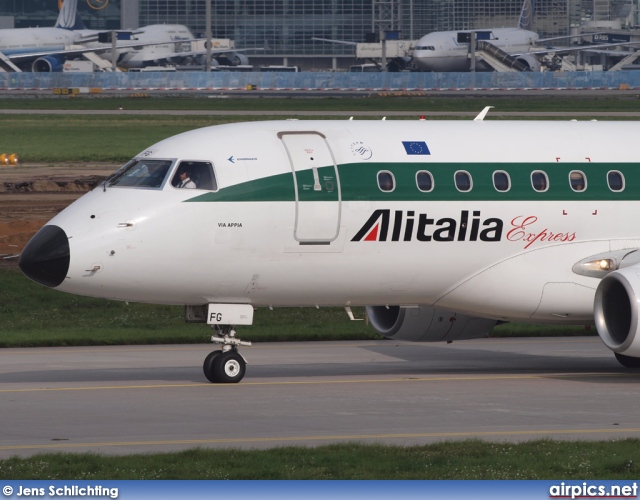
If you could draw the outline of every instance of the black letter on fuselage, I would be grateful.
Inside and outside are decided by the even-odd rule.
[[[404,241],[411,241],[412,233],[414,224],[414,220],[413,218],[416,212],[412,211],[408,211],[407,214],[407,218],[405,230],[404,235]]]
[[[457,240],[460,241],[465,241],[467,227],[468,221],[468,211],[462,211],[461,213],[460,226]]]
[[[483,230],[480,235],[480,240],[489,242],[494,241],[500,241],[501,239],[503,227],[503,220],[496,218],[490,218],[483,222],[483,226],[489,226],[493,224],[493,227],[489,227]],[[493,232],[493,237],[488,235]]]
[[[369,232],[373,228],[380,218],[382,218],[378,241],[386,241],[388,230],[390,214],[390,210],[377,209],[373,213],[365,224],[352,239],[351,241],[361,241]]]
[[[431,241],[432,237],[426,234],[426,225],[433,225],[434,219],[427,218],[427,214],[419,214],[419,221],[417,233],[417,241]]]
[[[440,226],[446,224],[448,225],[437,230],[433,234],[433,241],[453,241],[454,239],[456,228],[456,220],[449,218],[444,218],[437,221],[436,225]]]
[[[472,226],[471,230],[470,241],[476,241],[478,236],[480,218],[476,218],[480,216],[480,211],[474,211],[473,214],[474,219],[472,221]]]
[[[392,236],[392,241],[399,241],[400,237],[400,234],[402,225],[403,211],[397,211],[396,209],[395,213],[394,222],[394,226]]]

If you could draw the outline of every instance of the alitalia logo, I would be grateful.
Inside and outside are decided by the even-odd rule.
[[[367,221],[350,241],[416,241],[429,242],[473,241],[496,242],[501,241],[503,232],[503,221],[498,218],[489,218],[483,219],[480,211],[473,211],[463,210],[457,218],[447,217],[436,219],[426,214],[400,210],[379,209],[374,211]]]
[[[577,239],[576,231],[551,229],[535,215],[520,215],[513,217],[505,227],[503,220],[498,218],[483,218],[480,211],[462,210],[457,218],[447,217],[437,219],[426,214],[411,211],[380,209],[374,211],[367,221],[352,239],[353,242],[366,241],[378,242],[393,241],[448,242],[457,241],[461,242],[466,241],[498,242],[503,240],[507,241],[522,244],[524,249],[541,244],[558,244],[572,242]]]

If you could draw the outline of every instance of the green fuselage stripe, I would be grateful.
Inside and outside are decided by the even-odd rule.
[[[631,163],[584,163],[414,163],[364,163],[342,164],[338,168],[342,201],[545,201],[634,200],[640,198],[640,167]],[[295,193],[292,172],[285,173],[223,188],[216,192],[207,193],[188,200],[192,202],[245,202],[268,201],[295,201]],[[466,171],[472,176],[473,187],[470,191],[462,192],[455,188],[454,177],[455,171]],[[550,188],[544,192],[537,192],[532,188],[531,173],[538,170],[547,173]],[[381,170],[393,173],[395,180],[395,189],[390,192],[383,192],[378,188],[377,175]],[[506,171],[511,178],[511,189],[505,192],[496,191],[493,184],[494,171]],[[434,179],[433,191],[423,193],[417,188],[416,175],[420,171],[429,171]],[[624,175],[625,187],[624,191],[615,192],[608,188],[607,175],[609,171],[619,171]],[[587,184],[585,191],[577,192],[571,189],[568,175],[575,170],[585,173]],[[304,199],[308,201],[334,201],[336,196],[328,196],[324,185],[321,191],[307,193]],[[298,185],[314,183],[311,169],[296,173]],[[318,172],[321,182],[335,177],[334,166],[318,168]]]

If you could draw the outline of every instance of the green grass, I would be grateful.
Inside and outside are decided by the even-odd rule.
[[[118,302],[71,295],[44,287],[29,280],[16,270],[0,270],[0,347],[58,346],[73,345],[104,345],[198,343],[209,342],[212,330],[204,324],[185,324],[183,307]],[[383,338],[363,321],[350,322],[343,308],[277,308],[273,310],[261,308],[256,311],[253,326],[238,327],[237,331],[242,338],[253,341],[370,340]],[[557,336],[595,334],[595,330],[587,332],[581,327],[543,326],[539,325],[505,324],[496,328],[491,336]],[[364,307],[352,308],[357,318],[364,318]]]
[[[204,324],[185,324],[183,307],[118,302],[77,296],[58,292],[32,282],[15,270],[0,270],[0,347],[54,346],[63,345],[117,345],[140,344],[195,343],[209,342],[212,330]],[[362,321],[350,322],[342,308],[286,308],[271,310],[263,308],[256,311],[254,326],[237,328],[238,332],[252,341],[347,340],[377,339],[381,337]],[[364,308],[355,308],[355,314],[364,317]]]
[[[550,325],[531,324],[519,323],[506,323],[495,327],[489,335],[494,338],[505,337],[540,337],[563,336],[596,336],[597,332],[594,326],[572,326]]]
[[[496,105],[496,111],[640,111],[640,97],[621,95],[611,97],[543,98],[535,94],[527,94],[517,98],[492,96],[472,97],[373,97],[290,99],[278,98],[251,99],[241,98],[219,99],[193,98],[167,98],[151,97],[146,99],[129,97],[91,98],[0,98],[0,109],[85,109],[90,110],[117,109],[120,105],[126,109],[202,110],[233,111],[242,110],[269,111],[279,110],[302,111],[325,111],[327,115],[319,118],[330,118],[332,111],[380,111],[382,117],[385,111],[413,111],[415,116],[428,111],[467,111],[478,112],[486,105]],[[231,122],[282,119],[282,116],[257,115],[247,116],[201,116],[173,115],[148,116],[74,115],[0,115],[0,152],[17,153],[22,163],[90,162],[94,161],[122,163],[156,142],[176,134],[201,127]],[[412,117],[394,117],[394,119],[415,119]]]
[[[158,116],[48,115],[0,115],[0,152],[17,153],[22,165],[33,163],[90,162],[103,162],[124,163],[151,145],[174,135],[198,128],[226,123],[276,119],[283,118],[272,116],[174,116],[170,115]]]
[[[61,116],[20,116],[2,115],[0,119],[0,151],[5,152],[17,153],[22,164],[34,163],[79,162],[89,162],[93,161],[122,163],[139,153],[150,145],[173,135],[197,128],[232,121],[223,117],[216,118],[176,116],[148,117],[76,116],[71,115]]]
[[[230,111],[243,110],[268,111],[356,111],[409,111],[417,113],[428,111],[479,111],[486,105],[495,105],[497,111],[562,111],[577,112],[600,111],[640,111],[640,97],[635,94],[622,94],[612,91],[607,95],[564,96],[556,97],[530,91],[517,96],[501,96],[496,94],[472,96],[453,93],[447,96],[430,96],[424,92],[416,93],[412,96],[407,96],[407,92],[390,92],[350,97],[281,98],[277,97],[255,98],[246,98],[208,99],[205,93],[195,97],[178,97],[152,96],[144,98],[112,96],[106,97],[56,97],[0,98],[0,109],[34,109],[113,110],[122,107],[128,110],[201,110]]]
[[[285,447],[263,450],[193,450],[175,453],[119,456],[105,456],[93,454],[56,454],[38,455],[27,459],[15,458],[0,461],[0,477],[4,480],[49,480],[74,479],[78,480],[181,479],[209,480],[284,479],[298,480],[313,479],[378,479],[475,479],[636,480],[640,472],[640,439],[626,439],[606,442],[565,442],[542,440],[514,444],[476,441],[446,442],[431,445],[406,447],[356,444],[337,444],[315,448]]]

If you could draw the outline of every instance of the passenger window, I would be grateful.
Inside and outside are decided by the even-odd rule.
[[[456,187],[459,191],[464,192],[470,191],[472,187],[472,180],[471,176],[468,172],[464,171],[457,171],[454,176],[455,182]]]
[[[625,187],[625,181],[624,177],[622,173],[618,171],[609,171],[607,176],[608,185],[611,191],[618,192],[623,191]]]
[[[172,161],[168,160],[133,160],[127,165],[126,165],[106,180],[109,186],[128,187],[155,188],[160,188],[166,177]]]
[[[428,192],[432,191],[434,186],[434,182],[433,177],[431,173],[427,171],[419,171],[416,175],[416,181],[418,189],[423,192]]]
[[[510,183],[510,177],[508,173],[503,171],[496,171],[493,175],[493,180],[494,188],[498,191],[504,192],[509,191],[511,186]]]
[[[395,188],[395,180],[392,173],[387,171],[380,171],[377,177],[379,189],[384,192],[392,192]]]
[[[548,178],[546,173],[542,171],[534,171],[531,175],[532,186],[536,191],[541,192],[547,191],[549,185]]]
[[[211,162],[197,161],[181,161],[171,182],[172,186],[178,188],[196,189],[214,191],[218,190],[217,183]]]
[[[583,172],[579,171],[571,171],[569,175],[569,180],[572,190],[579,192],[586,190],[586,178]]]

